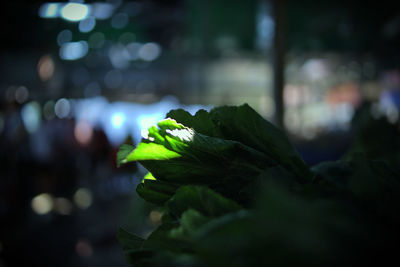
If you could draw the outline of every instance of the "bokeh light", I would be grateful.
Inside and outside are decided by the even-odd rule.
[[[145,61],[152,61],[159,57],[159,56],[161,53],[161,46],[155,43],[146,43],[139,49],[138,54],[139,58]]]
[[[77,3],[69,3],[64,6],[61,9],[60,13],[62,18],[66,20],[76,22],[76,21],[80,21],[84,19],[89,15],[90,9],[88,5]]]
[[[75,193],[73,197],[74,202],[78,207],[82,209],[86,209],[90,207],[92,204],[93,199],[92,194],[90,190],[86,188],[79,188]]]
[[[140,43],[136,42],[130,42],[126,47],[130,57],[130,60],[138,60],[139,58],[139,51],[142,46]]]
[[[54,203],[53,197],[49,194],[46,193],[42,193],[33,198],[31,202],[31,206],[34,212],[40,215],[44,215],[48,213],[53,209]]]
[[[85,41],[80,41],[78,42],[69,42],[65,43],[60,47],[60,51],[59,54],[61,59],[66,60],[75,60],[79,59],[83,57],[87,54],[88,50],[88,43]]]
[[[56,116],[61,119],[68,117],[68,116],[70,113],[71,108],[70,103],[67,99],[63,98],[61,98],[55,103],[54,110]]]
[[[75,127],[74,132],[75,137],[79,144],[84,145],[88,145],[90,142],[92,138],[93,134],[93,130],[92,126],[86,121],[82,120],[78,122]]]
[[[96,25],[96,20],[93,16],[89,16],[89,17],[85,19],[80,21],[79,24],[79,31],[85,33],[92,31]]]
[[[39,9],[39,16],[43,18],[55,18],[59,16],[59,12],[60,4],[58,3],[43,3]]]
[[[72,34],[71,30],[67,29],[65,29],[58,33],[57,38],[57,43],[60,47],[61,46],[66,43],[71,41],[72,39]]]
[[[22,120],[26,129],[29,133],[33,133],[37,131],[40,125],[41,121],[41,108],[39,103],[34,101],[28,103],[23,106],[21,112]]]
[[[111,120],[113,128],[118,129],[122,127],[126,119],[126,115],[120,112],[117,112],[112,115]]]
[[[82,257],[87,258],[92,256],[93,252],[93,248],[91,244],[86,240],[80,239],[76,244],[75,249],[77,254]]]
[[[27,88],[24,86],[20,86],[16,89],[15,94],[15,100],[19,103],[21,104],[28,100],[29,95],[29,92]]]
[[[158,225],[162,222],[161,221],[163,214],[162,212],[155,210],[154,210],[150,212],[149,217],[150,220],[153,225]]]
[[[129,63],[130,55],[126,48],[121,44],[117,44],[110,47],[108,55],[110,60],[112,64],[115,68],[124,69],[128,67],[129,67],[130,61]]]
[[[107,3],[98,2],[91,4],[91,13],[96,19],[100,20],[104,20],[109,19],[112,15],[114,11],[115,7],[113,4]]]
[[[44,82],[49,80],[53,75],[55,70],[55,65],[53,60],[50,55],[45,55],[41,57],[38,63],[37,68],[40,79]]]

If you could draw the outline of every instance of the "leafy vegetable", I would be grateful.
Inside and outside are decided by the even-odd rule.
[[[379,259],[394,257],[396,245],[400,239],[400,216],[398,212],[400,205],[400,176],[384,162],[362,157],[354,153],[348,155],[345,160],[322,163],[309,169],[284,134],[247,105],[236,107],[218,107],[209,112],[201,110],[193,116],[184,110],[169,111],[166,118],[148,129],[148,136],[136,147],[123,145],[117,155],[118,165],[136,161],[141,163],[149,172],[135,190],[145,200],[159,206],[163,211],[162,224],[144,240],[121,229],[118,236],[128,262],[138,266],[335,266],[380,263]]]
[[[167,116],[172,117],[161,121],[155,126],[150,127],[148,131],[148,138],[143,140],[137,147],[127,153],[127,147],[123,146],[117,158],[119,165],[137,160],[150,171],[155,178],[155,182],[144,181],[137,189],[138,193],[146,200],[156,204],[161,204],[173,195],[172,188],[177,188],[181,185],[194,184],[206,185],[222,194],[233,198],[244,204],[250,201],[249,196],[242,193],[242,189],[253,183],[260,174],[269,168],[277,166],[284,166],[289,172],[293,173],[293,178],[301,182],[311,179],[311,174],[308,169],[286,137],[281,131],[265,120],[247,105],[239,107],[225,107],[213,109],[210,113],[203,110],[198,112],[193,116],[182,110],[171,111]],[[224,185],[230,184],[231,188]]]
[[[264,119],[248,105],[246,104],[238,107],[228,106],[216,108],[209,113],[200,110],[193,118],[189,113],[182,110],[172,111],[166,115],[177,120],[185,125],[194,129],[200,133],[211,136],[237,141],[260,151],[282,164],[292,169],[299,177],[308,179],[310,175],[307,167],[303,161],[282,131]]]

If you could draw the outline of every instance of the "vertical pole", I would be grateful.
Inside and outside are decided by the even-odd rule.
[[[284,125],[283,121],[284,113],[283,90],[284,84],[284,61],[286,49],[286,25],[287,21],[286,14],[287,0],[273,0],[273,13],[275,21],[274,37],[273,52],[273,67],[274,71],[273,82],[273,88],[275,108],[275,115],[274,119],[277,126],[284,130]]]

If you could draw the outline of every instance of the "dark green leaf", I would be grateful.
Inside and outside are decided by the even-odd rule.
[[[164,223],[159,226],[156,230],[152,232],[148,238],[144,241],[143,245],[143,249],[147,250],[145,249],[160,251],[183,252],[187,252],[191,250],[189,243],[183,240],[174,239],[170,237],[170,231],[180,226],[175,223]]]
[[[170,183],[166,183],[162,181],[160,181],[149,179],[144,179],[144,181],[137,186],[136,190],[140,197],[151,203],[161,205],[166,201],[171,198],[178,186],[175,185]]]
[[[141,238],[135,235],[128,232],[122,228],[119,228],[118,231],[117,237],[119,241],[122,245],[124,251],[136,250],[141,249],[144,239]]]
[[[131,264],[137,264],[142,260],[147,258],[151,258],[152,252],[148,250],[143,250],[142,248],[144,241],[145,240],[141,238],[133,234],[132,234],[121,228],[120,229],[119,227],[117,236],[118,240],[122,246],[127,262]]]
[[[180,226],[176,228],[171,230],[170,233],[171,238],[178,239],[186,240],[191,242],[192,238],[203,225],[210,221],[211,218],[205,216],[196,210],[192,209],[189,209],[184,212],[183,213],[180,219]]]
[[[118,168],[119,167],[127,157],[134,149],[135,148],[131,145],[126,144],[122,144],[120,147],[118,152],[117,153],[116,160]]]
[[[166,204],[170,212],[179,218],[186,210],[191,209],[197,210],[197,211],[206,216],[213,217],[222,215],[231,212],[236,211],[241,209],[241,206],[235,202],[222,196],[219,194],[208,188],[203,186],[182,186],[177,190],[175,194]]]
[[[306,181],[310,180],[311,176],[308,168],[289,141],[285,134],[279,129],[260,116],[257,112],[252,109],[249,105],[246,104],[238,107],[226,106],[213,109],[210,113],[212,119],[222,133],[225,139],[234,140],[261,151],[295,173],[299,180]]]
[[[350,176],[351,176],[353,172],[353,168],[351,166],[350,162],[346,161],[331,161],[329,162],[324,162],[317,165],[312,168],[312,170],[315,175],[315,181],[321,184],[338,189],[343,190],[347,187],[348,180]]]

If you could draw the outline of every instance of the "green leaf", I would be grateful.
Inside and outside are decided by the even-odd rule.
[[[151,174],[153,173],[149,172],[143,177],[143,181],[141,182],[144,182],[146,180],[156,180],[156,178]]]
[[[212,119],[222,133],[225,139],[234,140],[261,151],[270,157],[276,160],[281,164],[295,173],[299,181],[308,181],[312,178],[308,168],[288,139],[282,131],[263,118],[247,104],[238,107],[228,106],[213,109],[210,113]]]
[[[157,181],[163,181],[172,183],[183,184],[198,183],[207,184],[211,184],[215,179],[215,177],[223,177],[223,171],[213,166],[208,166],[205,164],[199,164],[188,160],[182,159],[170,159],[172,160],[160,161],[140,161],[141,164],[148,170],[153,173],[156,178],[157,176]]]
[[[120,162],[125,163],[133,161],[158,160],[166,160],[181,157],[181,155],[173,151],[166,148],[162,145],[161,145],[154,143],[149,143],[141,142],[127,157]]]
[[[207,111],[203,110],[198,110],[194,116],[193,116],[188,112],[182,109],[178,109],[176,110],[171,110],[167,115],[167,117],[174,119],[187,127],[194,129],[197,132],[201,134],[213,137],[223,137],[218,128],[211,119],[210,115]]]
[[[186,126],[192,128],[198,133],[227,140],[233,140],[259,151],[263,152],[269,160],[269,162],[275,162],[275,164],[280,164],[291,170],[296,176],[299,181],[303,182],[311,180],[311,173],[306,165],[283,132],[263,118],[247,104],[238,107],[226,106],[212,109],[209,113],[203,110],[199,111],[193,116],[189,113],[181,109],[171,111],[166,115],[172,118]]]
[[[133,264],[136,266],[152,266],[158,262],[157,256],[161,253],[165,252],[174,253],[183,253],[190,250],[188,241],[175,239],[170,237],[170,231],[178,226],[177,224],[169,223],[165,223],[160,226],[145,240],[130,233],[121,228],[119,228],[117,237],[122,247],[128,263]]]
[[[226,198],[206,187],[202,186],[182,186],[177,190],[175,194],[166,204],[167,207],[170,213],[174,214],[178,218],[187,210],[191,209],[196,210],[202,214],[206,216],[213,217],[220,216],[227,213],[235,211],[240,210],[242,207],[232,200]]]
[[[147,258],[151,258],[152,254],[152,252],[148,250],[143,250],[142,247],[145,240],[133,234],[132,234],[121,228],[119,228],[118,231],[117,238],[119,242],[122,246],[123,251],[125,255],[126,259],[128,263],[137,265],[139,266],[140,261]]]
[[[235,141],[221,139],[200,134],[191,129],[184,126],[171,119],[164,119],[160,125],[160,129],[153,127],[149,130],[149,140],[140,144],[154,144],[154,147],[163,151],[173,151],[177,156],[160,158],[158,154],[154,154],[146,153],[146,157],[139,158],[137,155],[135,158],[153,174],[158,180],[184,184],[197,183],[209,184],[215,182],[219,182],[233,173],[242,173],[257,172],[262,168],[274,164],[273,160],[268,158],[262,153],[254,149]],[[133,155],[139,154],[140,145],[128,157],[128,159],[133,159]]]
[[[118,168],[121,164],[123,164],[128,155],[134,150],[134,147],[131,145],[126,144],[122,144],[120,147],[118,152],[117,153],[116,160]]]
[[[155,189],[149,189],[143,182],[136,187],[136,191],[140,197],[149,202],[157,205],[161,205],[171,197],[171,195],[169,194],[160,192]]]
[[[137,186],[136,190],[140,197],[141,197],[147,201],[152,203],[154,204],[161,205],[166,201],[172,197],[178,187],[178,185],[173,185],[175,184],[168,183],[161,181],[149,179],[144,179],[144,181]]]
[[[215,234],[220,235],[220,234],[228,236],[230,235],[223,231],[232,231],[227,229],[227,226],[233,224],[240,222],[240,224],[245,221],[248,223],[250,219],[254,218],[254,212],[246,210],[240,210],[233,212],[227,213],[218,217],[212,218],[207,221],[204,220],[203,224],[198,223],[197,231],[192,233],[193,238],[197,241],[207,238]],[[243,229],[235,229],[241,231],[246,231],[250,230],[251,224],[250,224],[246,227],[242,225],[239,227]]]
[[[368,160],[351,155],[348,161],[326,162],[313,167],[311,172],[284,134],[247,105],[237,107],[220,107],[208,112],[200,111],[193,116],[182,110],[171,111],[168,118],[161,121],[156,126],[150,127],[148,137],[135,148],[123,145],[117,155],[118,164],[137,160],[150,171],[136,189],[138,194],[147,201],[160,205],[164,213],[161,225],[145,240],[130,234],[123,229],[119,230],[118,238],[123,246],[128,261],[136,266],[332,266],[354,265],[366,255],[376,253],[377,257],[393,254],[398,240],[400,193],[400,175],[381,162]]]
[[[264,185],[265,189],[259,200],[255,209],[237,211],[211,220],[198,229],[193,237],[197,256],[206,262],[205,266],[233,265],[238,262],[243,266],[327,266],[340,255],[341,256],[355,244],[352,238],[356,238],[360,232],[359,228],[345,212],[343,207],[327,202],[307,201],[291,193],[281,186],[275,184],[274,180]]]
[[[311,169],[315,176],[315,181],[325,186],[338,190],[344,190],[347,188],[347,184],[349,177],[353,174],[353,169],[351,166],[350,162],[346,161],[329,161],[318,164]]]
[[[135,235],[130,233],[122,228],[119,228],[118,231],[117,237],[122,246],[124,251],[128,251],[141,249],[144,239],[141,238]]]
[[[185,240],[189,242],[192,241],[193,236],[196,235],[198,230],[205,224],[211,220],[211,218],[205,216],[196,210],[192,209],[187,209],[182,215],[180,219],[180,226],[171,230],[170,233],[171,238]]]
[[[143,249],[159,251],[184,252],[187,252],[191,250],[189,243],[183,240],[174,239],[170,237],[170,231],[178,227],[179,225],[175,223],[164,223],[159,226],[156,230],[152,232],[148,238],[144,241],[143,245]]]
[[[207,185],[230,197],[239,200],[243,203],[247,203],[252,192],[246,192],[246,198],[241,192],[243,187],[251,188],[251,184],[265,170],[280,163],[287,167],[285,160],[290,161],[289,157],[278,158],[274,153],[261,152],[252,140],[258,141],[259,135],[268,133],[245,133],[249,136],[238,136],[235,141],[229,134],[223,138],[205,135],[194,130],[198,129],[204,133],[221,136],[221,132],[226,132],[226,112],[232,112],[230,108],[224,107],[228,110],[223,111],[224,108],[215,109],[209,113],[200,110],[194,117],[182,110],[172,111],[168,114],[175,118],[183,120],[195,129],[189,128],[173,119],[168,118],[161,121],[155,126],[150,127],[147,141],[143,140],[135,150],[126,156],[125,162],[137,160],[157,178],[156,182],[140,184],[136,189],[140,196],[153,203],[161,204],[171,197],[172,192],[165,192],[154,186],[159,182],[165,182],[164,187],[169,183],[174,183],[173,189],[178,187],[175,185],[200,184]],[[239,116],[256,116],[255,121],[260,124],[264,123],[272,129],[266,128],[270,131],[277,130],[247,106],[243,106],[245,113],[239,110]],[[232,118],[230,129],[233,130],[236,126],[236,118]],[[231,184],[227,188],[224,184]],[[214,117],[215,121],[210,119]],[[292,148],[289,143],[288,147]],[[299,166],[304,163],[300,162]],[[253,146],[245,145],[245,143]]]
[[[180,129],[184,129],[186,127],[183,124],[179,123],[175,120],[167,118],[162,120],[157,123],[158,127],[163,131],[170,130]]]
[[[266,266],[269,264],[261,264],[257,261],[268,252],[261,242],[255,242],[257,236],[251,234],[258,231],[258,235],[262,234],[264,230],[255,220],[252,212],[242,210],[237,212],[229,213],[223,216],[213,218],[199,227],[196,231],[191,234],[192,241],[195,245],[194,247],[197,257],[202,260],[202,266]],[[251,254],[247,252],[258,246],[264,252],[257,254]]]

